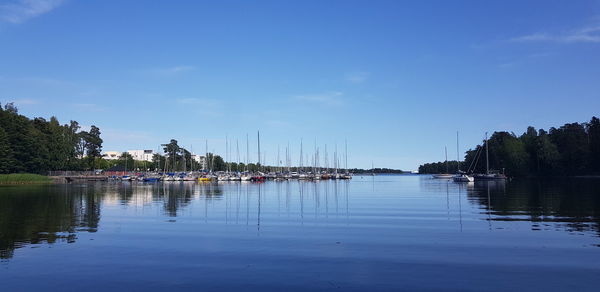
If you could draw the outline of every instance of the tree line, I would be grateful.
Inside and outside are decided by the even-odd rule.
[[[488,140],[489,168],[498,172],[504,171],[508,176],[562,176],[585,175],[600,175],[600,119],[593,116],[589,122],[581,123],[568,123],[557,128],[553,127],[548,131],[541,129],[537,130],[530,126],[523,134],[518,135],[504,131],[494,132]],[[465,153],[464,160],[461,164],[461,170],[476,173],[484,173],[486,169],[485,158],[485,146],[483,142]],[[446,162],[425,163],[419,167],[419,173],[446,173]],[[450,172],[456,171],[458,167],[457,161],[450,161]]]
[[[61,125],[55,116],[48,120],[38,117],[31,119],[19,114],[13,103],[6,103],[3,108],[0,104],[0,173],[35,173],[44,174],[52,170],[83,170],[94,169],[97,159],[101,156],[102,144],[100,129],[92,124],[90,131],[82,131],[78,122],[74,121]]]

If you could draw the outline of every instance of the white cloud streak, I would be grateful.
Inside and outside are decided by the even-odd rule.
[[[161,77],[170,77],[195,70],[197,68],[196,67],[188,65],[179,65],[181,66],[176,66],[164,68],[157,68],[146,70],[144,72],[154,76]]]
[[[350,82],[352,83],[359,84],[364,82],[369,78],[370,74],[371,73],[365,72],[351,72],[346,74],[345,75],[345,79]]]
[[[223,104],[219,101],[214,99],[198,98],[179,98],[175,100],[177,104],[199,115],[212,118],[219,117],[223,115],[222,108]]]
[[[510,39],[509,41],[514,42],[545,42],[568,43],[600,43],[600,25],[593,26],[585,27],[580,29],[562,33],[538,33],[527,35],[522,36]]]
[[[18,99],[14,100],[14,103],[18,105],[31,105],[38,104],[39,102],[39,100],[27,98],[22,98],[24,99]]]
[[[64,0],[17,0],[4,4],[0,4],[0,22],[5,22],[15,24],[23,23],[30,19],[34,18],[51,11],[63,4]]]

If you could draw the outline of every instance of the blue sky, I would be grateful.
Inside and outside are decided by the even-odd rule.
[[[62,123],[74,119],[87,126],[94,124],[100,127],[104,140],[104,150],[153,149],[173,137],[185,146],[203,150],[207,138],[210,150],[224,153],[226,136],[240,140],[241,156],[245,156],[245,135],[251,134],[251,160],[256,160],[256,131],[261,130],[262,147],[268,162],[275,163],[278,144],[283,150],[289,141],[293,160],[298,162],[300,138],[304,139],[307,151],[312,151],[315,139],[321,149],[327,144],[331,155],[336,142],[340,151],[347,138],[350,167],[388,167],[415,170],[423,162],[443,160],[443,148],[447,145],[452,158],[456,156],[456,131],[461,131],[461,152],[481,141],[486,131],[507,130],[521,134],[528,125],[545,128],[575,121],[585,121],[600,112],[600,1],[190,1],[146,1],[0,0],[0,102],[14,101],[22,113],[29,116],[57,116]]]

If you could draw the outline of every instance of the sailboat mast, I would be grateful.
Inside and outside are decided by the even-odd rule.
[[[348,173],[348,166],[347,161],[348,163],[347,148],[347,140],[345,140],[345,172]]]
[[[485,136],[485,140],[486,156],[486,174],[489,174],[489,161],[488,144],[488,134],[486,131]]]
[[[260,171],[261,156],[260,147],[260,133],[261,132],[257,131],[258,143],[257,141],[258,145],[258,167]]]
[[[300,165],[299,165],[302,171],[304,170],[303,167],[303,142],[301,137],[300,157]]]
[[[337,148],[337,142],[335,145],[335,152],[334,156],[335,162],[334,160],[335,170],[335,174],[339,173],[338,172],[339,164],[339,160]]]
[[[325,144],[325,163],[324,167],[325,165],[325,170],[328,175],[329,173],[329,164],[327,148],[327,144]]]
[[[447,148],[445,145],[445,154],[446,170],[446,174],[449,173],[449,166],[447,152]]]
[[[459,133],[457,130],[457,167],[459,173],[460,171],[460,167],[459,150]]]
[[[316,173],[317,163],[317,142],[315,137],[314,142],[314,146],[313,163],[313,173]]]

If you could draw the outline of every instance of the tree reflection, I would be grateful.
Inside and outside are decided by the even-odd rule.
[[[95,193],[93,189],[85,188],[69,188],[67,192],[62,188],[43,186],[32,186],[30,187],[9,187],[3,188],[0,198],[0,258],[5,259],[12,257],[15,249],[29,244],[52,243],[63,241],[71,243],[75,241],[77,232],[82,231],[93,232],[97,230],[100,217],[100,206],[101,196]]]
[[[469,199],[476,202],[485,208],[493,215],[489,220],[504,221],[558,222],[564,223],[567,231],[592,231],[600,234],[600,179],[571,178],[569,179],[524,179],[507,182],[485,181],[476,183],[474,187],[468,193]]]

